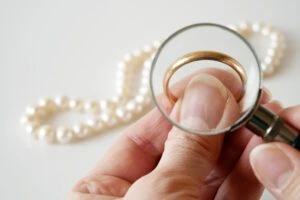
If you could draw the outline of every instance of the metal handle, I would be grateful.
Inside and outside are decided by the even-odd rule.
[[[254,113],[250,120],[249,121],[245,126],[256,134],[262,137],[267,141],[279,141],[287,143],[293,146],[297,149],[300,150],[300,138],[299,131],[290,125],[285,122],[277,115],[268,109],[263,106],[260,105]]]

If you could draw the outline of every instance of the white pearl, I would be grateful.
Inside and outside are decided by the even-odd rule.
[[[117,88],[116,90],[116,94],[121,97],[124,96],[128,95],[127,94],[127,93],[126,89],[121,88]]]
[[[262,24],[260,23],[253,23],[252,26],[252,30],[255,32],[259,32],[261,30]]]
[[[60,96],[56,97],[54,101],[55,103],[60,109],[64,109],[68,108],[69,100],[70,99],[66,96]]]
[[[101,131],[105,127],[103,123],[100,119],[92,118],[94,119],[89,119],[86,121],[86,125],[92,129],[97,132],[97,131]]]
[[[272,58],[270,56],[266,56],[268,57],[265,57],[264,62],[268,65],[272,64]]]
[[[111,115],[105,112],[104,112],[100,115],[100,119],[104,122],[103,123],[111,127],[111,126],[115,126],[113,125],[117,124],[117,119]]]
[[[238,27],[240,34],[244,35],[247,34],[248,34],[250,29],[249,26],[248,22],[241,22],[239,25],[239,29]]]
[[[47,115],[47,111],[45,109],[38,107],[37,107],[30,106],[26,108],[26,114],[29,116],[34,116],[38,117],[45,116]]]
[[[113,97],[115,98],[111,100],[113,101],[105,100],[101,100],[99,103],[100,109],[103,110],[109,110],[115,107],[115,105],[114,101],[118,102],[119,97]]]
[[[115,96],[111,98],[111,103],[110,104],[111,108],[115,107],[119,102],[120,101],[120,97],[116,96]]]
[[[44,109],[48,112],[52,112],[56,110],[57,108],[54,102],[55,101],[53,101],[50,99],[42,98],[44,99],[39,99],[38,104],[38,106]]]
[[[271,31],[272,31],[272,27],[268,26],[264,26],[266,27],[263,27],[261,33],[262,31],[262,35],[266,36],[270,35]]]
[[[71,141],[73,137],[73,132],[70,130],[64,127],[59,127],[56,132],[56,138],[58,142],[63,143],[67,143]]]
[[[143,48],[143,50],[144,52],[149,53],[153,50],[152,49],[151,46],[147,45]]]
[[[135,97],[135,101],[140,104],[144,102],[145,101],[145,97],[142,95],[138,95]]]
[[[78,99],[74,100],[70,100],[69,103],[69,108],[72,109],[79,111],[83,111],[84,109],[84,102],[82,100]]]
[[[126,54],[124,57],[124,61],[126,62],[130,62],[132,60],[132,56],[130,54]]]
[[[127,67],[124,62],[119,62],[117,65],[117,69],[121,71],[125,71]]]
[[[261,63],[261,67],[264,73],[264,75],[268,76],[269,75],[272,73],[273,73],[274,69],[274,66],[271,64]]]
[[[142,76],[147,77],[148,78],[150,73],[149,69],[145,68],[144,68],[142,72]]]
[[[30,120],[29,121],[28,116],[22,116],[20,120],[20,123],[23,125],[27,124]]]
[[[116,80],[116,87],[120,87],[120,88],[124,87],[124,81],[122,80]]]
[[[55,131],[52,127],[48,125],[43,125],[45,126],[40,127],[38,131],[38,138],[42,141],[46,141],[44,142],[50,143],[54,142],[55,136]]]
[[[26,109],[26,114],[29,115],[36,115],[37,114],[37,110],[36,107],[30,106],[29,105]]]
[[[156,40],[153,44],[153,47],[157,49],[161,46],[161,42],[157,40],[157,42]]]
[[[38,117],[34,116],[36,115],[31,115],[27,116],[29,115],[25,115],[21,117],[20,122],[23,126],[24,125],[37,121],[38,121]]]
[[[36,137],[36,133],[35,135],[36,130],[40,127],[40,123],[36,122],[33,122],[26,125],[26,132],[31,135],[35,137]]]
[[[144,62],[144,66],[142,66],[146,69],[150,70],[152,65],[152,61],[150,60],[148,60]]]
[[[135,49],[137,50],[134,50],[133,54],[135,57],[139,57],[143,54],[142,53],[139,49]]]
[[[280,46],[279,42],[275,41],[272,41],[270,47],[271,48],[275,49],[280,48]]]
[[[273,41],[278,41],[280,37],[280,34],[279,33],[274,31],[274,33],[273,31],[270,35],[270,39]]]
[[[76,125],[73,127],[74,135],[79,138],[83,138],[89,135],[90,133],[91,135],[91,131],[90,128],[82,124],[80,125]]]
[[[273,48],[269,48],[267,51],[267,55],[272,57],[275,56],[275,50]]]
[[[129,111],[134,111],[136,108],[136,103],[134,101],[130,101],[125,105],[125,109]]]
[[[150,91],[149,90],[147,86],[142,86],[141,88],[140,86],[139,93],[140,94],[145,95],[146,94]]]
[[[148,77],[142,77],[141,82],[142,85],[147,85],[148,86],[149,85],[149,81]]]
[[[118,108],[116,111],[116,116],[123,121],[126,122],[130,121],[132,118],[132,113],[128,112],[127,112],[123,109],[122,108]]]
[[[84,105],[85,111],[89,112],[98,113],[100,112],[100,108],[98,102],[94,101],[89,101],[91,102],[86,102]]]
[[[122,80],[126,79],[125,78],[125,75],[123,71],[118,70],[116,74],[117,79]]]

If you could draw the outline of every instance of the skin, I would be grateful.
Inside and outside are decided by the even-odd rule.
[[[300,182],[300,153],[288,145],[276,143],[264,144],[262,140],[244,128],[232,133],[212,136],[200,136],[187,133],[173,127],[162,115],[156,107],[141,119],[124,131],[92,171],[75,184],[67,199],[76,200],[139,199],[239,199],[248,200],[259,199],[265,186],[278,199],[296,199],[300,194],[297,189]],[[159,97],[159,101],[171,115],[180,121],[184,121],[186,112],[193,112],[193,108],[188,108],[191,94],[195,96],[197,89],[201,90],[201,94],[196,102],[199,109],[193,114],[200,114],[203,123],[193,124],[199,128],[219,128],[232,123],[239,115],[239,108],[236,100],[241,95],[242,85],[237,75],[222,70],[210,68],[198,72],[173,85],[171,89],[179,99],[173,107],[163,94]],[[264,91],[260,102],[281,116],[300,129],[300,125],[296,125],[300,118],[300,106],[291,108],[283,109],[277,101],[270,101],[270,94]],[[275,162],[285,157],[277,157],[279,151],[290,160],[291,176],[279,176],[283,172],[276,168],[271,176],[267,176],[263,168],[270,169],[274,168],[273,162],[261,164],[261,160],[272,158]],[[274,185],[270,178],[275,176],[282,177],[279,185]]]

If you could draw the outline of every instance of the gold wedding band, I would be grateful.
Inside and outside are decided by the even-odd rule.
[[[179,58],[172,64],[170,66],[167,70],[164,76],[163,85],[164,92],[167,97],[172,104],[176,103],[177,98],[171,91],[169,87],[169,83],[172,77],[176,71],[182,67],[187,64],[195,61],[206,60],[211,60],[220,62],[225,64],[232,68],[238,75],[242,82],[243,88],[241,95],[237,100],[240,101],[244,94],[244,88],[247,80],[246,73],[243,67],[238,61],[231,57],[225,54],[219,52],[211,51],[198,51],[190,53],[189,53]]]

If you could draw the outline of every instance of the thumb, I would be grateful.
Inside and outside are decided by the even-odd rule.
[[[179,120],[181,125],[196,130],[206,131],[227,126],[236,120],[239,114],[239,108],[231,92],[215,77],[207,74],[200,74],[193,78],[186,87],[183,97],[176,104],[172,112],[172,115],[178,115]],[[204,179],[210,171],[218,159],[222,146],[224,134],[209,136],[200,136],[187,133],[174,127],[172,128],[165,143],[165,148],[161,159],[156,169],[167,171],[171,175],[178,174],[182,177],[194,179],[196,183],[201,185]]]
[[[299,184],[300,186],[300,152],[288,145],[279,143],[269,143],[260,145],[253,150],[250,155],[250,162],[252,167],[255,174],[262,183],[276,198],[281,199],[286,199],[293,200],[299,199],[300,195]]]

